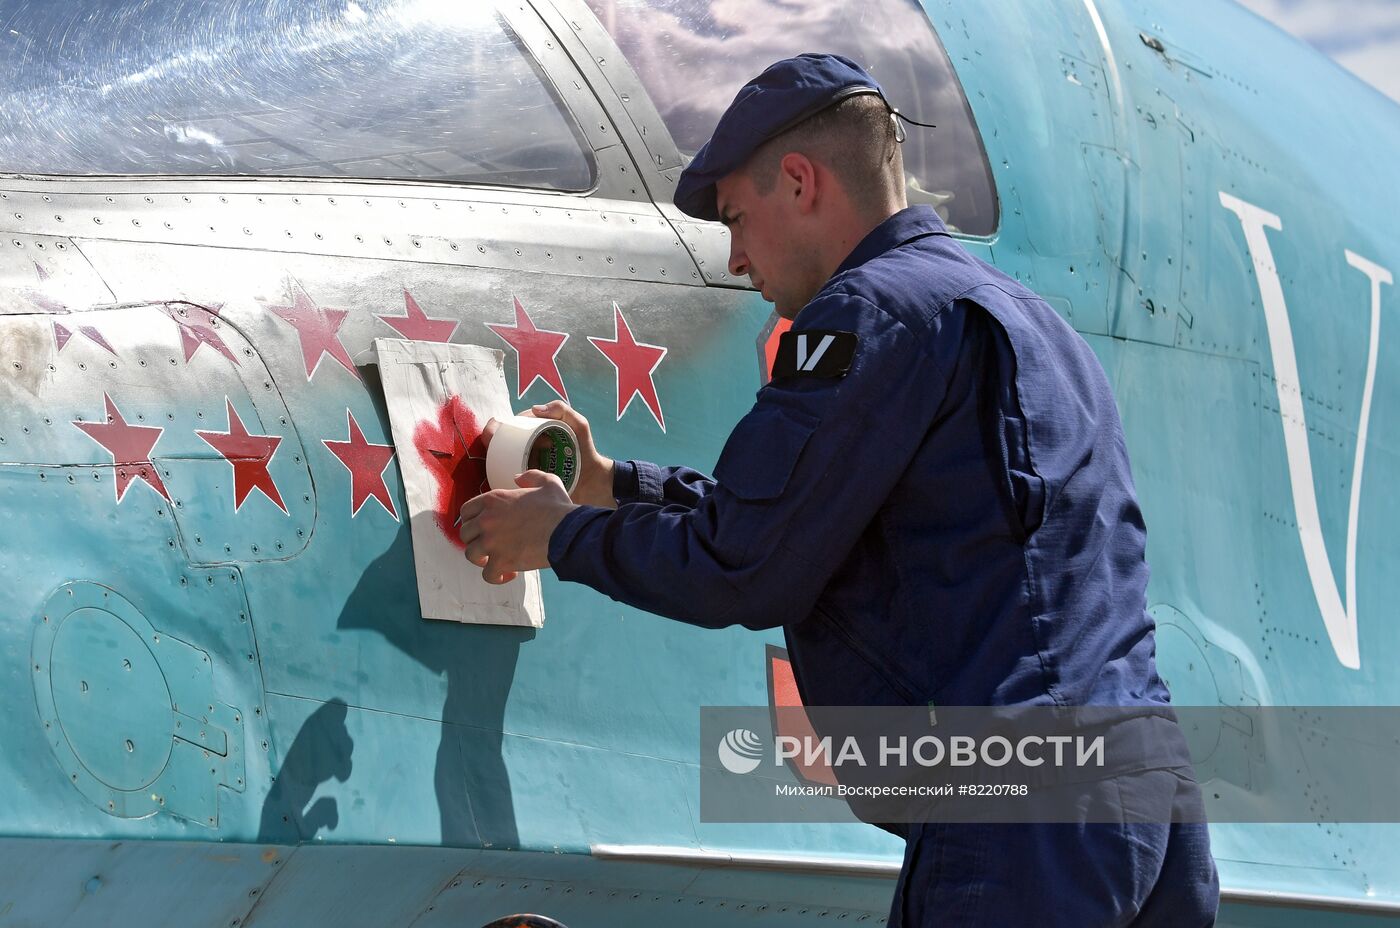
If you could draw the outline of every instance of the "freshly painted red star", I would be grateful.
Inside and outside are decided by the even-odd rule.
[[[398,331],[405,339],[432,342],[448,343],[460,323],[456,320],[432,317],[428,317],[405,287],[403,291],[407,316],[393,316],[376,313],[376,317]]]
[[[609,359],[616,369],[617,399],[617,417],[619,421],[634,397],[640,396],[660,427],[665,431],[664,415],[654,382],[653,373],[669,349],[636,341],[618,305],[614,302],[615,339],[609,340],[590,336],[588,340]]]
[[[165,313],[179,326],[185,361],[187,365],[201,345],[206,345],[236,365],[240,363],[214,327],[223,304],[207,308],[185,303],[164,305]]]
[[[569,398],[555,359],[569,337],[567,333],[537,329],[520,301],[514,298],[515,325],[486,323],[488,327],[511,346],[517,356],[517,400],[537,381],[541,380],[567,402]]]
[[[361,378],[337,333],[348,313],[346,310],[320,307],[309,296],[299,282],[291,280],[292,306],[270,304],[267,308],[298,330],[307,379],[311,380],[324,355],[330,355],[357,379]]]
[[[115,500],[120,503],[133,480],[141,479],[168,501],[170,497],[156,467],[151,460],[151,452],[163,431],[162,427],[129,425],[108,395],[104,393],[106,422],[73,421],[73,423],[112,455],[115,474]]]
[[[459,537],[457,524],[461,506],[470,499],[489,490],[486,475],[486,450],[481,438],[481,427],[473,413],[458,396],[452,396],[440,407],[436,419],[420,422],[415,430],[413,441],[425,465],[438,483],[438,496],[434,510],[435,519],[444,536],[457,548],[465,548]]]
[[[270,435],[250,435],[230,401],[226,399],[229,427],[228,432],[196,431],[197,435],[222,455],[233,467],[235,506],[236,513],[252,490],[257,488],[285,513],[287,509],[269,471],[269,464],[282,438]]]
[[[323,440],[323,444],[333,453],[351,473],[352,517],[356,516],[362,505],[371,497],[377,500],[389,514],[397,520],[398,516],[384,478],[383,473],[394,454],[394,445],[381,445],[368,442],[352,413],[347,409],[349,433],[346,441]]]
[[[68,306],[36,289],[25,289],[20,291],[40,309],[48,313],[68,313]],[[88,339],[115,356],[117,352],[99,331],[93,325],[77,326],[78,331]],[[73,335],[73,330],[54,320],[51,321],[57,352],[61,353]],[[51,277],[50,273],[37,262],[32,262],[41,285]]]

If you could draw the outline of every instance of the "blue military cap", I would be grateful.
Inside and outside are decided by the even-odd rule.
[[[743,165],[752,153],[764,142],[830,106],[857,94],[875,94],[885,98],[879,83],[854,61],[840,55],[807,53],[772,64],[742,88],[721,117],[711,137],[681,174],[674,197],[674,204],[688,215],[705,220],[718,220],[715,182]]]

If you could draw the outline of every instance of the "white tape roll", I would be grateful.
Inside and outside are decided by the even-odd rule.
[[[567,491],[572,492],[577,481],[580,463],[577,438],[568,425],[558,420],[520,416],[498,419],[498,426],[488,447],[486,468],[488,483],[492,489],[516,489],[515,476],[531,468],[559,476]]]

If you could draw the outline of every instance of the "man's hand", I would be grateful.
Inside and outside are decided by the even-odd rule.
[[[537,470],[530,470],[516,477],[516,490],[494,490],[467,501],[460,510],[460,537],[466,545],[466,558],[481,569],[487,583],[502,584],[513,580],[519,571],[548,567],[548,547],[553,530],[575,506],[557,477]]]
[[[616,500],[613,494],[614,461],[600,454],[594,442],[588,420],[563,401],[557,400],[541,405],[536,405],[519,415],[561,421],[571,428],[578,440],[580,475],[571,496],[574,502],[604,508],[617,508]],[[487,423],[482,436],[483,443],[488,445],[497,427],[496,419],[492,419]]]

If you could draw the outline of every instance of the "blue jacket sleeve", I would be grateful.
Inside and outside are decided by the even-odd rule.
[[[845,377],[800,377],[775,380],[761,390],[755,405],[733,430],[717,463],[714,482],[700,484],[706,492],[625,503],[615,510],[579,506],[560,523],[550,539],[549,560],[559,579],[582,582],[620,602],[699,626],[771,628],[806,616],[831,577],[906,470],[933,423],[946,391],[947,377],[921,343],[902,323],[861,296],[838,292],[820,296],[804,309],[797,328],[856,332],[859,344]],[[676,476],[677,486],[690,485],[689,478]]]
[[[686,467],[660,467],[649,462],[633,461],[619,461],[615,463],[614,484],[614,496],[619,505],[632,502],[673,503],[692,508],[713,489],[714,480],[702,473]]]

